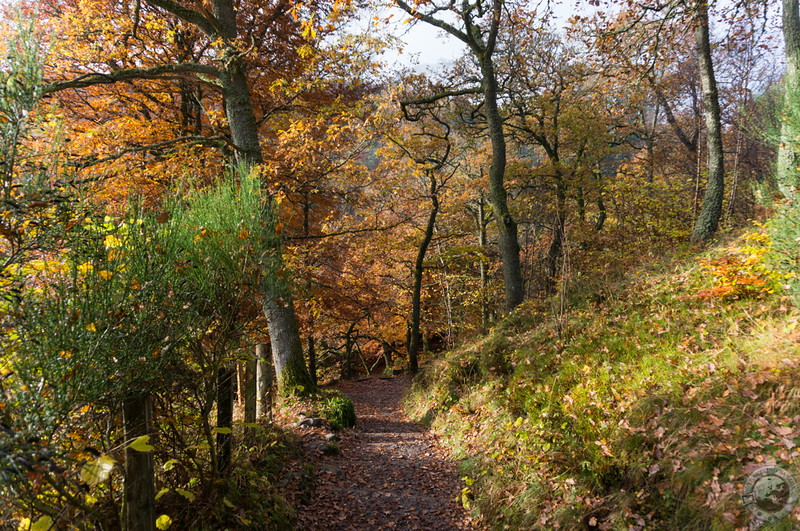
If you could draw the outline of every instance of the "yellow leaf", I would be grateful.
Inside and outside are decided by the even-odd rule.
[[[157,500],[158,500],[163,496],[171,490],[168,488],[163,488],[156,494],[154,499]]]
[[[113,277],[113,273],[109,271],[105,270],[102,270],[97,273],[101,276],[102,279],[107,280],[111,279]]]
[[[157,529],[162,530],[166,530],[171,526],[172,522],[171,518],[165,514],[161,514],[156,520],[156,525]]]
[[[120,247],[122,244],[122,240],[113,235],[107,235],[104,240],[104,244],[107,249]]]
[[[176,488],[176,492],[187,499],[190,503],[194,501],[196,496],[195,495],[195,494],[190,491],[184,489]]]
[[[115,460],[109,456],[105,455],[95,460],[91,461],[82,467],[80,474],[81,480],[90,485],[96,485],[106,480],[109,476],[115,464]]]
[[[230,429],[232,428],[222,427],[217,427],[212,430],[212,433],[219,434],[230,434],[232,430]]]
[[[237,507],[225,497],[223,500],[224,505],[228,507],[229,508],[234,509]]]
[[[134,440],[128,447],[129,448],[139,452],[148,452],[153,450],[155,448],[149,444],[150,435],[143,435]]]
[[[44,516],[38,520],[30,526],[30,531],[48,531],[54,527],[52,518],[49,516]]]
[[[90,323],[86,325],[85,329],[88,331],[92,332],[96,332],[97,330],[95,323]]]

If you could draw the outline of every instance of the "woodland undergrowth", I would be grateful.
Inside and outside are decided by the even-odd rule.
[[[577,304],[557,320],[543,303],[529,302],[496,326],[486,337],[454,350],[428,365],[417,379],[406,404],[412,416],[430,423],[463,465],[461,503],[481,513],[495,528],[629,529],[745,529],[751,518],[740,497],[747,474],[766,464],[775,464],[797,475],[797,459],[800,454],[800,310],[798,306],[798,209],[788,207],[766,225],[756,224],[732,241],[671,263],[626,277],[605,299]],[[800,520],[799,508],[775,527],[790,528]]]

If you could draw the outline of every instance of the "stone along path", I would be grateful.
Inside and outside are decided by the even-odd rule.
[[[343,382],[336,386],[353,401],[358,419],[357,427],[340,432],[340,454],[315,457],[316,471],[315,490],[310,504],[301,510],[297,528],[304,530],[443,530],[482,529],[480,525],[469,517],[456,500],[462,486],[455,463],[448,461],[432,433],[406,418],[400,401],[411,380],[404,376],[392,379],[373,378],[356,382]]]

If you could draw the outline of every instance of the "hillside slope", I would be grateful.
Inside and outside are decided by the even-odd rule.
[[[407,406],[413,417],[428,421],[463,464],[463,503],[480,511],[496,528],[631,529],[745,529],[754,518],[741,499],[749,474],[770,463],[800,477],[797,462],[800,450],[800,312],[796,307],[797,225],[784,215],[771,228],[760,227],[731,243],[656,272],[635,274],[599,303],[588,303],[557,318],[533,304],[524,305],[481,340],[455,350],[429,365],[416,381]],[[800,520],[800,508],[772,527],[789,528]]]

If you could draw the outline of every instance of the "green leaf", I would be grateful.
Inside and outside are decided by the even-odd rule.
[[[109,476],[115,464],[115,460],[109,456],[105,455],[95,460],[91,461],[84,465],[80,472],[80,477],[82,481],[90,485],[96,485],[106,480]]]
[[[217,427],[213,429],[212,428],[212,433],[219,434],[229,434],[232,432],[231,428],[225,427]]]
[[[140,452],[147,452],[151,451],[155,448],[149,444],[149,435],[143,435],[134,440],[131,444],[128,445],[128,448]]]
[[[164,471],[169,471],[173,469],[180,462],[176,459],[171,459],[164,463],[163,468]]]
[[[176,488],[175,491],[179,494],[187,499],[190,503],[194,501],[196,496],[195,495],[195,494],[190,491],[184,489]]]
[[[171,518],[165,514],[161,514],[156,520],[156,525],[157,529],[162,530],[162,531],[167,529],[171,526],[172,522]]]
[[[243,423],[243,426],[249,428],[258,428],[260,424],[256,423]]]
[[[223,502],[225,506],[231,509],[235,509],[237,507],[225,497],[224,499],[223,497]]]
[[[168,488],[163,488],[156,494],[154,499],[157,500],[158,500],[163,496],[171,490]]]

